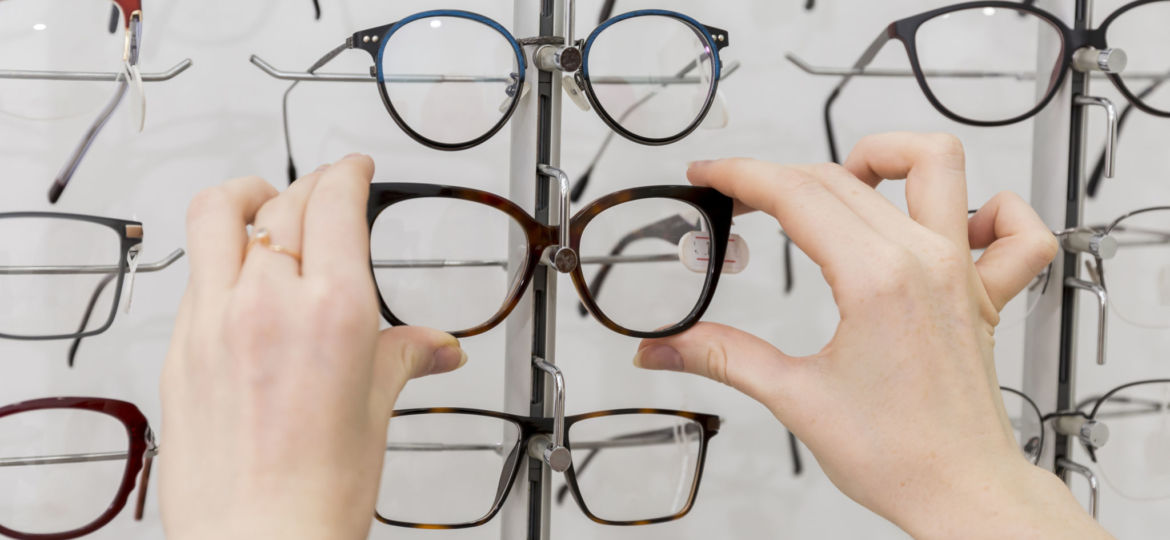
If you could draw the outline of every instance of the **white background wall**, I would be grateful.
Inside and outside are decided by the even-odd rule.
[[[287,69],[303,68],[350,33],[434,7],[469,8],[511,25],[512,2],[457,0],[439,3],[414,0],[371,2],[323,0],[324,17],[315,23],[309,1],[146,0],[144,71],[160,71],[189,56],[196,66],[172,82],[149,84],[147,131],[132,134],[127,111],[119,111],[98,140],[56,210],[140,219],[146,227],[144,260],[155,260],[184,243],[184,210],[197,191],[237,175],[258,174],[283,187],[284,155],[280,135],[280,96],[286,84],[269,78],[246,61],[253,52]],[[570,283],[562,282],[558,359],[569,381],[569,413],[628,406],[670,407],[722,414],[728,421],[713,442],[698,503],[686,520],[648,527],[620,528],[594,525],[571,505],[553,511],[553,538],[901,538],[902,533],[839,494],[805,452],[808,472],[793,478],[783,430],[763,407],[728,388],[684,375],[641,372],[629,363],[638,341],[609,332],[591,319],[577,318]],[[782,59],[788,50],[820,64],[847,65],[889,21],[949,2],[892,0],[880,2],[821,0],[815,13],[804,13],[802,0],[736,0],[728,2],[621,0],[618,11],[665,6],[730,31],[732,45],[723,51],[724,61],[739,59],[744,67],[721,87],[731,110],[731,125],[720,131],[699,131],[678,144],[650,149],[618,138],[595,175],[589,198],[630,186],[682,182],[687,161],[739,155],[788,162],[826,161],[819,106],[835,79],[808,77]],[[119,316],[110,331],[83,343],[76,370],[64,368],[67,342],[0,342],[0,403],[53,395],[94,395],[126,399],[139,405],[156,427],[160,421],[157,381],[187,270],[185,260],[164,273],[139,276],[133,312]],[[303,171],[356,150],[374,156],[380,180],[450,183],[506,194],[508,130],[478,148],[453,154],[428,150],[404,136],[386,114],[372,84],[305,84],[292,97],[294,144]],[[892,129],[954,131],[968,150],[969,198],[974,207],[1003,189],[1029,196],[1032,123],[991,129],[966,127],[946,120],[929,105],[911,79],[857,79],[839,101],[836,116],[843,150],[865,134]],[[837,312],[816,267],[801,254],[796,263],[797,290],[789,297],[781,294],[778,227],[768,218],[757,215],[738,218],[735,230],[752,245],[752,264],[745,273],[725,278],[706,318],[754,332],[794,355],[816,352],[834,332]],[[50,209],[43,196],[50,180],[109,92],[109,86],[0,82],[5,91],[61,92],[52,98],[83,113],[52,122],[0,117],[0,211]],[[1135,113],[1122,140],[1118,177],[1087,210],[1090,222],[1102,221],[1141,205],[1169,202],[1166,120]],[[398,406],[502,407],[503,328],[463,342],[471,361],[458,373],[410,383]],[[1170,348],[1168,334],[1134,330],[1115,320],[1111,336],[1111,365],[1101,368],[1081,358],[1080,394],[1097,393],[1123,381],[1170,374],[1163,356]],[[1106,491],[1102,519],[1124,538],[1154,538],[1166,526],[1167,503],[1132,505]],[[565,105],[562,165],[572,174],[581,170],[607,129],[595,116]],[[87,67],[85,46],[33,48],[0,45],[0,67]],[[134,523],[129,509],[94,538],[161,538],[157,500],[152,496],[144,523]],[[455,532],[402,530],[374,524],[372,538],[497,538],[498,521],[481,528]],[[1022,327],[999,333],[1001,377],[1004,384],[1018,385]],[[337,69],[365,70],[369,57],[351,50],[337,62]],[[601,0],[579,0],[581,30],[591,27]],[[906,67],[902,48],[891,44],[875,65]],[[1092,351],[1092,315],[1082,321],[1081,351]],[[95,23],[60,14],[64,32]],[[879,189],[902,205],[901,184],[893,183]],[[1121,99],[1103,83],[1093,87],[1109,97]],[[13,35],[0,17],[0,40]],[[1098,6],[1098,21],[1116,1]],[[30,0],[8,0],[5,10]],[[1094,142],[1102,127],[1094,115]],[[1064,178],[1036,178],[1038,182],[1064,182]]]

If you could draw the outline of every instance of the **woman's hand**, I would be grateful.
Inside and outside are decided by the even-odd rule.
[[[1021,455],[1003,407],[993,361],[994,332],[999,310],[1046,266],[1057,252],[1056,238],[1026,203],[1011,193],[1000,193],[968,220],[963,149],[952,136],[898,133],[867,137],[858,144],[844,165],[784,166],[742,159],[692,164],[688,176],[694,184],[714,187],[737,200],[743,212],[754,208],[774,216],[794,242],[820,266],[838,305],[841,320],[832,341],[814,356],[793,358],[756,337],[726,326],[704,323],[679,336],[643,342],[634,363],[644,368],[686,371],[727,383],[763,403],[808,446],[832,481],[846,494],[919,538],[1107,538],[1054,476],[1029,464]],[[883,180],[905,178],[909,217],[871,188]],[[971,261],[971,248],[987,248],[978,261]]]
[[[374,165],[368,157],[354,155],[302,177],[279,196],[272,186],[256,177],[236,179],[201,193],[191,204],[188,216],[189,284],[182,301],[161,381],[162,413],[161,500],[165,528],[169,539],[365,539],[373,516],[389,418],[399,392],[409,378],[453,370],[467,359],[453,336],[422,328],[401,327],[380,331],[376,292],[370,270],[366,202]],[[271,243],[293,252],[293,256],[249,241],[244,227],[267,228]]]

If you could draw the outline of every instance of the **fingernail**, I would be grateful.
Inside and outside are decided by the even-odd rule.
[[[315,173],[319,173],[324,171],[329,168],[332,165],[328,163],[324,164],[323,164],[317,168],[314,172]]]
[[[688,164],[688,168],[693,168],[702,167],[712,162],[709,160],[696,160],[698,161],[693,161]]]
[[[683,371],[683,361],[679,352],[672,347],[665,345],[653,345],[642,350],[634,357],[634,365],[643,369],[658,370]]]
[[[466,363],[468,356],[458,345],[448,345],[442,347],[435,351],[430,367],[427,375],[446,373],[457,369]]]
[[[351,153],[346,155],[343,159],[353,158],[360,157],[364,157],[365,155],[366,154],[358,153]]]

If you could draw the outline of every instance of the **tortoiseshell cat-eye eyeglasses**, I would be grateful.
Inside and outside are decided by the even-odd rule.
[[[554,419],[527,417],[477,409],[429,408],[396,411],[389,427],[376,519],[390,525],[426,529],[453,529],[473,527],[488,523],[499,511],[526,459],[530,439],[554,434]],[[644,525],[680,519],[694,507],[709,441],[718,431],[722,420],[713,415],[664,409],[618,409],[564,417],[565,445],[573,458],[564,471],[565,485],[585,515],[597,523],[612,525]]]
[[[0,407],[0,481],[4,486],[4,500],[0,502],[0,536],[22,540],[66,540],[91,534],[109,523],[123,510],[137,483],[135,520],[142,519],[152,463],[158,449],[146,418],[134,404],[110,399],[82,397],[55,397],[32,400]]]
[[[669,336],[686,330],[701,317],[711,300],[724,265],[709,262],[725,260],[733,210],[732,200],[710,188],[683,186],[649,186],[620,191],[601,198],[579,211],[570,221],[567,236],[557,226],[542,225],[515,203],[485,191],[433,184],[377,183],[372,184],[368,210],[371,247],[371,264],[384,318],[393,325],[418,325],[444,329],[458,338],[480,334],[498,325],[517,304],[540,264],[549,264],[569,275],[585,308],[604,326],[621,334],[640,338]],[[634,228],[664,221],[686,224],[690,231],[669,247],[661,243],[636,243],[615,254],[613,247]],[[598,275],[605,275],[605,294],[594,288]]]

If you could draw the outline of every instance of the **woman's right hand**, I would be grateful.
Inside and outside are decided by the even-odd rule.
[[[694,184],[714,187],[737,200],[741,211],[761,210],[775,217],[795,243],[820,266],[838,305],[841,320],[832,341],[816,354],[800,358],[789,356],[757,337],[726,326],[704,323],[678,336],[644,341],[635,360],[640,367],[691,372],[731,385],[764,404],[807,445],[831,480],[847,495],[903,528],[916,538],[1107,538],[1056,477],[1023,459],[1003,407],[993,359],[994,333],[1000,309],[1046,266],[1057,252],[1056,239],[1031,208],[1015,194],[1001,193],[968,219],[963,149],[956,138],[946,135],[895,133],[863,138],[844,165],[785,166],[743,159],[693,163],[687,175]],[[908,216],[873,189],[882,179],[905,178]],[[986,249],[978,261],[971,260],[972,249]]]

